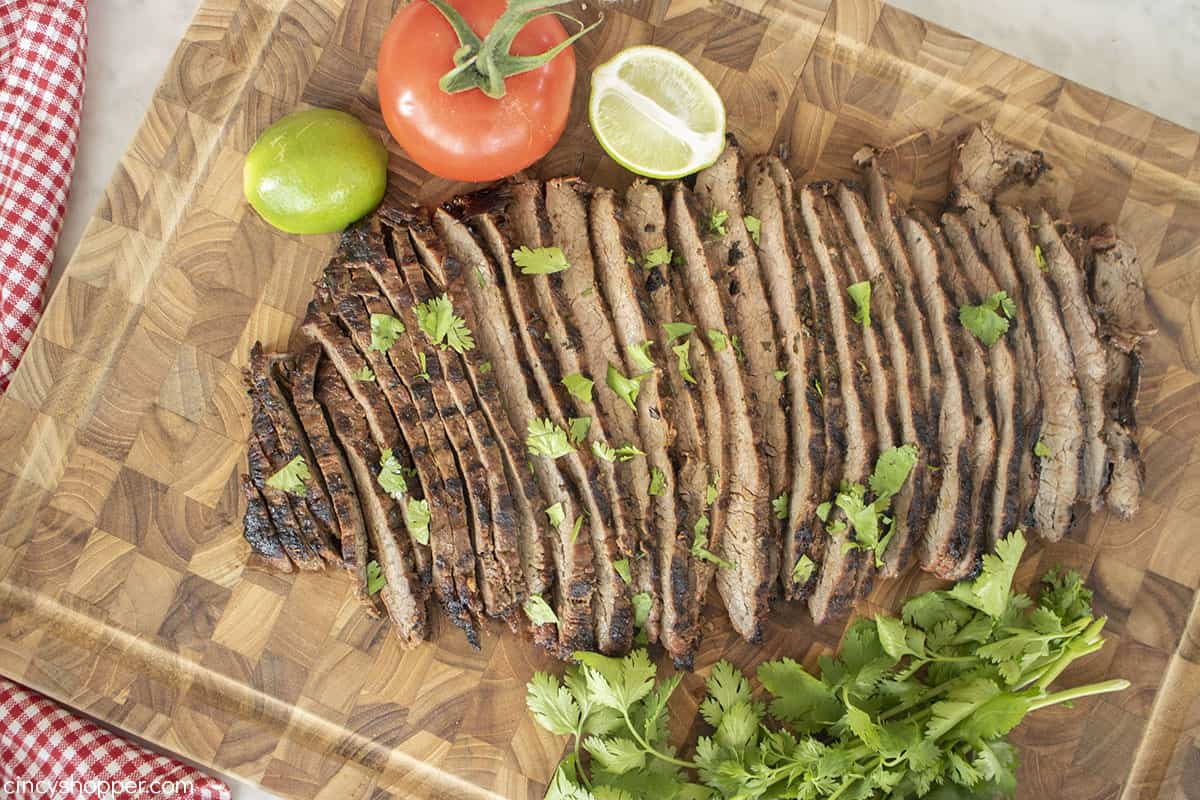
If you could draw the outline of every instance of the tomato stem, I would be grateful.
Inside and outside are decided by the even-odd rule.
[[[510,0],[506,9],[482,40],[448,0],[428,0],[449,22],[461,44],[453,58],[455,66],[439,79],[439,88],[450,94],[478,89],[488,96],[497,99],[505,95],[505,78],[536,69],[546,64],[581,37],[602,23],[603,15],[589,25],[553,8],[570,0]],[[548,14],[554,14],[580,25],[579,30],[559,44],[540,54],[528,56],[515,56],[510,53],[511,46],[518,33],[532,20]]]

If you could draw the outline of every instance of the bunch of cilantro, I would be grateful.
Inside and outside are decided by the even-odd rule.
[[[539,724],[555,733],[573,736],[574,747],[554,772],[546,800],[699,800],[703,798],[833,800],[936,798],[991,798],[1015,793],[1016,751],[1005,737],[1029,712],[1082,697],[1124,689],[1129,683],[1119,679],[1054,692],[1049,687],[1074,660],[1101,649],[1105,619],[1091,616],[1091,595],[1076,573],[1052,571],[1044,577],[1037,601],[1012,591],[1012,580],[1026,544],[1020,531],[1001,542],[976,579],[914,597],[904,605],[901,616],[857,620],[847,632],[839,657],[822,657],[819,678],[789,658],[763,663],[756,674],[764,692],[757,697],[746,677],[724,660],[713,667],[700,713],[713,732],[699,738],[691,758],[683,758],[669,742],[667,705],[682,676],[656,683],[656,670],[643,649],[621,659],[580,652],[562,680],[537,672],[528,686],[527,704]]]

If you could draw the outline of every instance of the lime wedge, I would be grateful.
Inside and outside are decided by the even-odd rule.
[[[594,70],[589,101],[589,116],[593,131],[602,147],[616,162],[636,174],[659,179],[679,178],[696,172],[714,163],[725,146],[725,109],[717,91],[698,69],[677,53],[656,46],[636,46],[624,50]]]

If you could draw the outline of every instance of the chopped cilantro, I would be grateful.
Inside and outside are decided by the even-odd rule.
[[[529,421],[526,444],[529,452],[534,455],[555,459],[575,451],[565,431],[550,420],[536,418]]]
[[[572,443],[577,444],[583,441],[586,437],[590,428],[592,420],[591,417],[573,417],[568,419],[569,436]]]
[[[580,532],[584,519],[582,515],[575,518],[570,537],[570,543],[573,545],[576,541]]]
[[[372,596],[380,592],[386,584],[386,580],[382,574],[381,567],[377,560],[371,559],[366,566],[366,588],[368,595]]]
[[[774,378],[779,382],[783,382],[788,375],[788,370],[775,370],[773,373]]]
[[[550,624],[559,625],[559,619],[547,601],[538,594],[531,594],[524,602],[523,609],[531,622],[535,625],[543,625]]]
[[[612,562],[613,568],[627,585],[632,581],[629,562],[627,558],[622,558]]]
[[[479,366],[478,370],[479,374],[486,374],[491,371],[493,366],[491,361],[485,361]]]
[[[705,332],[715,353],[720,352],[726,349],[729,344],[728,338],[725,333],[719,330],[711,329]]]
[[[522,274],[527,275],[551,274],[563,271],[569,268],[569,264],[562,249],[558,247],[542,247],[531,249],[526,246],[522,246],[512,253],[513,262],[519,267]]]
[[[784,492],[772,499],[772,509],[777,519],[782,520],[786,520],[788,516],[789,506],[789,498],[787,492]]]
[[[814,378],[813,383],[813,387],[818,397],[824,398],[824,393],[822,384],[819,378]]]
[[[791,578],[794,583],[800,585],[807,584],[815,571],[816,565],[807,555],[802,555],[797,561],[791,572]]]
[[[581,401],[587,403],[591,403],[593,397],[592,393],[594,384],[593,381],[580,373],[574,373],[564,377],[561,382],[567,389],[570,394]]]
[[[707,515],[702,515],[694,526],[694,537],[691,549],[693,557],[713,563],[723,569],[730,569],[735,568],[733,564],[721,558],[707,549],[708,543],[707,533],[711,524]]]
[[[637,344],[630,344],[627,348],[630,358],[636,368],[644,373],[655,370],[655,364],[649,353],[649,347],[655,343],[651,340]]]
[[[594,439],[591,444],[592,453],[597,457],[609,462],[627,462],[638,456],[645,456],[645,453],[632,444],[626,444],[614,449],[606,443]]]
[[[879,506],[881,502],[885,503],[898,493],[910,474],[918,459],[918,448],[912,444],[906,444],[901,446],[892,448],[882,453],[876,463],[874,471],[869,480],[869,485],[876,498],[875,505]]]
[[[871,285],[869,281],[863,281],[847,286],[847,292],[856,305],[857,309],[852,316],[853,321],[860,323],[865,327],[869,327],[871,323],[870,309]]]
[[[706,486],[705,501],[705,506],[708,507],[713,505],[719,495],[720,472],[714,471],[710,481]]]
[[[608,387],[624,400],[631,409],[636,411],[636,403],[640,388],[640,383],[644,375],[627,378],[611,361],[608,366],[606,381]]]
[[[455,315],[448,294],[442,295],[414,308],[421,330],[425,332],[433,344],[443,348],[449,347],[461,354],[474,348],[475,344],[471,332],[462,318]]]
[[[562,524],[565,519],[565,513],[563,503],[559,501],[545,509],[547,516],[552,527],[556,529]]]
[[[1047,458],[1051,457],[1052,453],[1049,447],[1045,444],[1043,440],[1039,439],[1035,444],[1033,451],[1035,456],[1039,458]]]
[[[721,210],[714,210],[707,220],[708,233],[723,237],[727,234],[726,222],[728,221],[729,215],[727,211]]]
[[[743,219],[746,229],[755,245],[758,246],[761,244],[761,221],[757,218],[747,214]]]
[[[671,347],[672,351],[677,357],[677,368],[684,381],[691,384],[696,384],[696,380],[691,372],[690,365],[690,340],[687,340]]]
[[[417,356],[420,370],[415,377],[423,379],[428,382],[430,378],[427,365],[427,354],[423,351],[418,351]]]
[[[1014,318],[1016,310],[1014,301],[1008,297],[1006,292],[1000,291],[987,298],[981,305],[959,307],[959,322],[982,342],[989,347],[995,344],[1010,328],[1009,320]]]
[[[407,517],[406,524],[410,534],[415,541],[422,545],[428,545],[430,540],[430,531],[431,513],[427,499],[417,500],[410,497],[407,501]]]
[[[672,251],[663,245],[646,252],[644,256],[643,267],[649,269],[658,266],[666,266],[671,263],[673,255]]]
[[[371,341],[369,349],[379,351],[386,351],[392,347],[400,334],[406,332],[406,327],[401,320],[387,314],[372,313],[370,317]]]
[[[1035,259],[1041,272],[1047,272],[1049,269],[1047,261],[1040,245],[1035,245],[1034,250]]]
[[[686,322],[669,322],[663,324],[663,328],[667,335],[667,344],[671,344],[680,338],[689,336],[694,331],[696,326]]]
[[[650,474],[650,481],[648,490],[649,496],[662,496],[666,480],[665,472],[656,467],[651,467]]]
[[[389,496],[398,501],[407,493],[408,488],[404,470],[399,460],[395,457],[391,448],[386,448],[381,451],[380,463],[380,470],[377,480],[379,484]]]
[[[364,364],[359,370],[352,374],[352,378],[356,381],[363,382],[374,382],[376,379],[376,375],[369,365]]]

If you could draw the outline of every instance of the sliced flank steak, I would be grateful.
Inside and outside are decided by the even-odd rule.
[[[273,427],[261,405],[256,404],[252,410],[248,460],[248,472],[252,482],[261,493],[284,550],[297,568],[304,571],[320,571],[325,566],[312,540],[315,528],[303,499],[281,489],[271,486],[270,479],[288,464],[278,446]]]
[[[627,374],[637,374],[645,367],[632,356],[639,347],[654,354],[655,368],[646,372],[640,382],[635,423],[646,457],[646,482],[633,490],[647,497],[655,534],[656,573],[661,604],[660,640],[679,665],[689,666],[698,640],[699,604],[695,584],[696,575],[690,564],[691,534],[685,522],[688,507],[684,497],[676,494],[680,486],[671,453],[675,438],[667,417],[676,411],[674,384],[669,375],[679,364],[667,334],[656,326],[651,303],[644,290],[643,256],[635,237],[624,229],[619,201],[611,190],[599,188],[592,193],[588,212],[597,287],[610,311],[615,338],[614,346],[626,355]],[[699,500],[705,478],[701,470],[699,484],[693,488],[695,500]],[[694,412],[692,418],[682,423],[695,429]],[[701,504],[694,505],[696,519],[702,511]]]
[[[362,507],[371,550],[383,581],[379,594],[393,628],[402,646],[412,648],[428,638],[429,626],[425,599],[427,594],[413,558],[413,544],[404,527],[399,504],[378,484],[376,467],[380,460],[380,449],[373,441],[362,407],[356,403],[332,360],[322,359],[318,366],[317,398],[323,407],[352,473]]]
[[[762,625],[769,610],[769,596],[774,580],[771,551],[775,537],[762,535],[770,518],[770,488],[764,463],[760,460],[762,431],[749,393],[733,336],[734,309],[725,306],[713,276],[723,265],[710,264],[700,226],[707,215],[693,194],[681,184],[674,185],[668,212],[668,235],[670,247],[681,262],[677,270],[686,295],[690,297],[695,323],[709,340],[720,405],[725,418],[728,475],[721,473],[718,490],[726,523],[716,555],[725,562],[716,572],[717,586],[735,630],[749,642],[761,641]]]
[[[294,571],[293,564],[285,552],[272,524],[265,501],[247,474],[242,474],[240,478],[243,493],[247,503],[243,531],[243,537],[251,549],[253,555],[258,557],[269,568],[282,573],[290,573]]]

